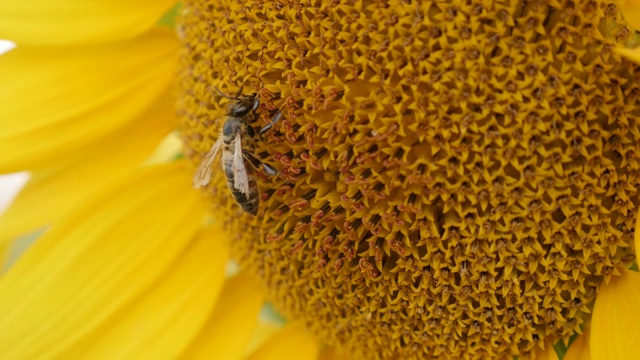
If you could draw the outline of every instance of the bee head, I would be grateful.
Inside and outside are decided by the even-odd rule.
[[[217,87],[213,86],[214,89],[223,97],[227,99],[232,100],[227,109],[227,115],[237,117],[243,117],[250,112],[255,112],[260,104],[259,100],[255,94],[251,95],[242,95],[242,86],[236,94],[235,97],[231,97],[221,92]]]
[[[233,100],[229,105],[227,109],[227,115],[237,117],[243,117],[249,113],[256,110],[258,104],[260,103],[256,104],[257,100],[255,95],[242,95]]]

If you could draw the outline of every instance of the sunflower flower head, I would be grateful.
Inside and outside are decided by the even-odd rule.
[[[212,85],[234,94],[240,86],[260,96],[261,126],[279,109],[284,118],[256,144],[256,156],[280,170],[282,177],[260,179],[261,209],[257,217],[243,214],[228,194],[221,170],[207,190],[215,216],[224,219],[236,259],[268,284],[269,297],[286,317],[303,320],[321,340],[362,358],[484,358],[516,355],[525,357],[578,331],[588,320],[601,285],[635,260],[632,247],[639,185],[638,68],[612,50],[617,46],[634,47],[640,39],[612,1],[310,1],[294,4],[268,0],[218,1],[186,1],[179,27],[182,45],[178,112],[187,155],[196,165],[218,136],[222,122],[215,120],[224,105]]]
[[[636,359],[640,353],[640,278],[633,249],[639,247],[638,180],[640,66],[640,0],[572,1],[543,0],[501,1],[333,0],[329,1],[215,0],[114,2],[110,0],[0,1],[0,38],[13,40],[18,46],[0,57],[0,174],[29,170],[29,180],[0,220],[0,355],[10,359],[285,359],[308,360],[371,359]],[[220,163],[197,170],[220,147],[227,165],[230,153],[238,154],[233,166],[256,167],[246,184],[231,182],[234,197],[247,184],[259,197],[257,216],[248,215],[232,198]],[[233,149],[218,141],[223,128],[229,136],[228,109],[258,113],[251,129],[244,127]],[[177,112],[172,97],[178,73]],[[242,105],[230,94],[245,94]],[[176,34],[173,18],[181,12]]]

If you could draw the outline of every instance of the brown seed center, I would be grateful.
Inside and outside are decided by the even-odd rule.
[[[219,163],[208,190],[216,220],[225,222],[239,263],[262,278],[277,309],[291,319],[302,319],[323,341],[363,358],[482,358],[530,354],[545,343],[569,337],[586,320],[601,281],[634,259],[631,247],[638,194],[640,141],[637,68],[610,52],[615,42],[635,42],[617,11],[604,1],[558,3],[498,1],[443,2],[423,1],[310,1],[289,3],[267,0],[186,1],[180,28],[182,39],[179,114],[188,157],[197,164],[219,136],[226,102],[210,87],[214,85],[233,95],[242,84],[246,95],[256,91],[261,101],[256,129],[267,124],[279,108],[284,117],[262,138],[252,138],[254,156],[277,169],[283,176],[267,177],[257,171],[260,202],[257,218],[243,212],[232,198]]]

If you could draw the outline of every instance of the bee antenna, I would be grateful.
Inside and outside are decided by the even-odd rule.
[[[235,98],[229,96],[225,94],[215,86],[213,85],[211,86],[217,91],[219,95],[225,98],[230,100],[234,100],[238,98],[237,97]]]
[[[244,86],[245,85],[242,85],[236,94],[236,99],[238,99],[242,93]]]

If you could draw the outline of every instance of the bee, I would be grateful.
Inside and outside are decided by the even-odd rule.
[[[231,101],[228,105],[222,130],[217,140],[198,166],[193,179],[193,185],[197,189],[207,185],[212,177],[213,165],[222,152],[222,165],[230,191],[238,204],[248,213],[255,216],[258,210],[259,200],[259,193],[255,171],[262,167],[265,174],[272,176],[279,174],[274,168],[262,162],[253,155],[256,132],[252,126],[259,118],[257,111],[260,104],[257,94],[247,95],[242,95],[242,86],[234,98],[222,93],[216,86],[212,87],[223,97]],[[278,111],[269,124],[265,125],[257,134],[262,135],[272,127],[280,118],[282,114]]]

